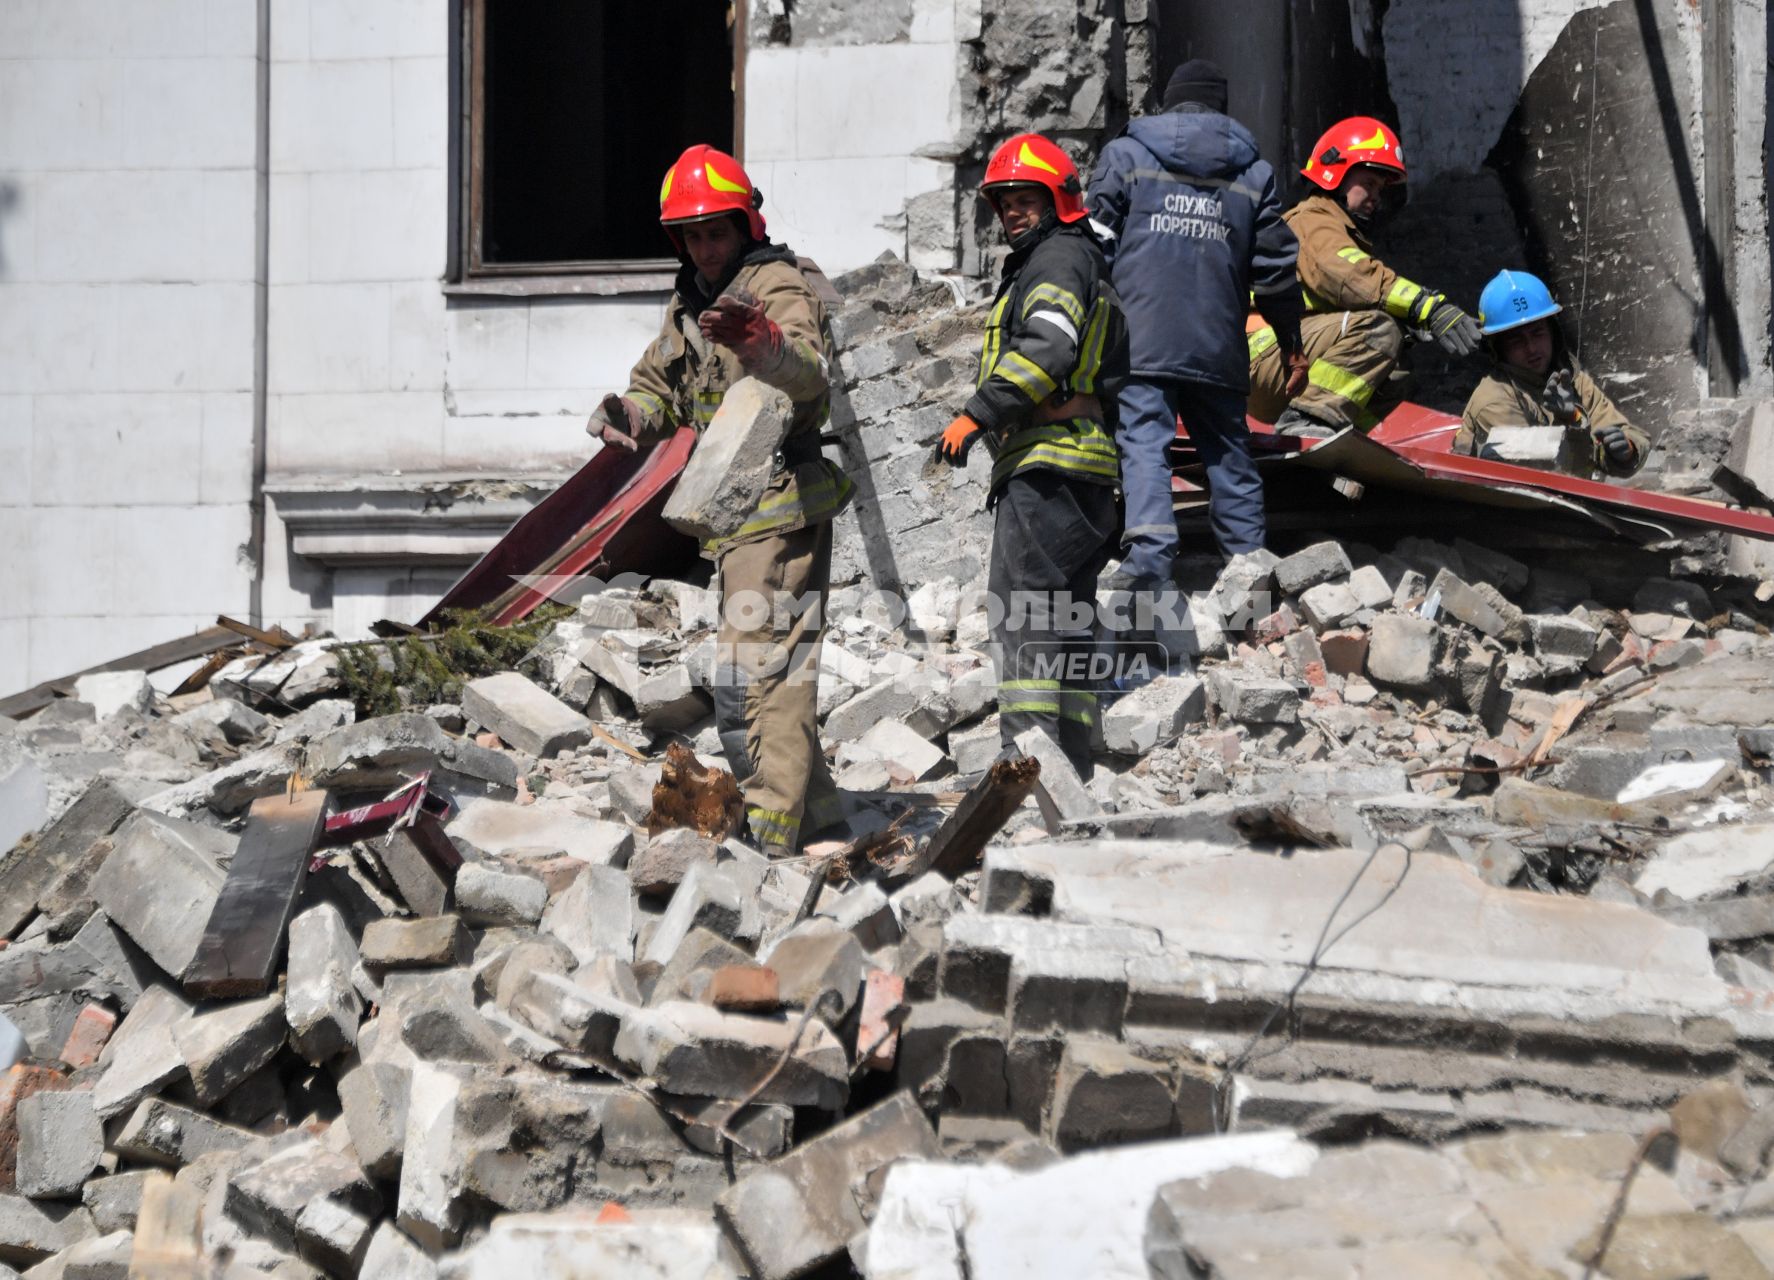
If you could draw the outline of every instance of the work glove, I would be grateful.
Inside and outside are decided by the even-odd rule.
[[[1541,402],[1559,425],[1573,426],[1581,424],[1584,416],[1581,403],[1574,384],[1574,375],[1571,369],[1565,368],[1556,371],[1549,377],[1541,394]]]
[[[1470,315],[1447,299],[1439,296],[1426,315],[1424,326],[1443,350],[1456,357],[1465,357],[1478,350],[1482,341],[1480,327]]]
[[[1608,426],[1594,433],[1594,438],[1598,447],[1605,455],[1609,463],[1620,468],[1627,468],[1632,466],[1637,456],[1637,449],[1622,427],[1616,426]]]
[[[1285,398],[1290,401],[1302,395],[1308,384],[1310,362],[1302,350],[1283,355],[1283,362],[1287,372],[1285,384]]]
[[[964,466],[970,449],[984,429],[967,415],[960,415],[944,431],[935,449],[935,460],[954,466]]]
[[[749,294],[742,292],[723,295],[698,318],[699,327],[705,339],[731,349],[748,373],[771,366],[782,353],[783,337],[780,327],[767,317],[761,304]]]
[[[587,432],[599,438],[605,445],[618,447],[632,452],[638,450],[643,411],[632,401],[612,393],[606,396],[587,423]]]

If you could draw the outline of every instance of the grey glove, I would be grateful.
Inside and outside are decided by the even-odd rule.
[[[1469,314],[1442,296],[1428,311],[1424,324],[1435,341],[1448,353],[1458,357],[1467,357],[1479,349],[1482,339],[1480,327]]]
[[[1618,426],[1610,426],[1597,431],[1594,437],[1597,444],[1612,464],[1619,467],[1630,467],[1636,459],[1637,451],[1633,443],[1622,428]]]
[[[587,423],[587,432],[601,440],[605,445],[618,447],[633,452],[639,449],[639,433],[642,415],[639,406],[627,399],[612,393],[606,396]]]
[[[1541,395],[1541,403],[1553,416],[1556,422],[1562,425],[1572,425],[1581,423],[1583,416],[1582,406],[1574,385],[1574,376],[1570,368],[1556,370],[1548,379]]]

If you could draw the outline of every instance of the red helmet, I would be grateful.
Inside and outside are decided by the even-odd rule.
[[[1064,223],[1073,223],[1086,218],[1082,186],[1074,163],[1056,144],[1039,134],[1027,133],[1013,137],[1000,146],[988,165],[980,192],[997,207],[993,189],[1016,185],[1036,184],[1045,187],[1052,195],[1058,220]]]
[[[661,220],[676,243],[681,239],[671,227],[731,213],[744,214],[753,240],[766,239],[766,222],[759,211],[763,199],[738,161],[731,156],[703,143],[689,147],[666,173],[660,191]]]
[[[1310,181],[1327,191],[1335,192],[1341,185],[1349,170],[1357,165],[1370,164],[1394,172],[1401,181],[1406,175],[1401,143],[1392,129],[1374,117],[1358,116],[1342,120],[1326,131],[1315,146],[1308,164],[1301,172]]]

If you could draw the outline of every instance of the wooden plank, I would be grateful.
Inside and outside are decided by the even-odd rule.
[[[150,1173],[144,1183],[128,1272],[129,1280],[184,1280],[207,1273],[202,1250],[200,1221],[204,1199],[194,1188],[179,1184],[167,1173],[157,1171]]]
[[[194,959],[182,979],[186,993],[203,999],[261,995],[274,985],[288,927],[306,875],[310,856],[322,833],[329,794],[323,790],[309,790],[291,796],[283,793],[255,800],[250,810],[248,823]]]
[[[234,631],[221,627],[213,627],[192,635],[165,642],[131,654],[38,684],[27,690],[0,700],[0,716],[18,718],[32,714],[46,706],[57,697],[72,695],[75,682],[80,676],[108,671],[131,670],[155,671],[180,662],[205,657],[217,650],[239,643],[240,637]]]
[[[997,761],[967,794],[907,867],[895,873],[895,878],[914,879],[932,869],[952,880],[978,867],[984,847],[1035,789],[1040,775],[1039,760],[1019,755]]]
[[[287,649],[297,643],[296,639],[278,625],[269,630],[262,629],[221,614],[217,619],[217,626],[231,631],[247,639],[256,641],[277,650]]]

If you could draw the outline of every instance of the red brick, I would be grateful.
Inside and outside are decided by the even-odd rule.
[[[1368,633],[1362,629],[1346,629],[1327,632],[1317,637],[1327,671],[1341,675],[1360,675],[1364,669],[1368,648]]]
[[[118,1020],[116,1014],[99,1004],[87,1004],[79,1013],[60,1055],[63,1062],[72,1068],[88,1066],[94,1063],[115,1029]]]
[[[857,1051],[869,1053],[862,1064],[872,1070],[887,1071],[893,1068],[899,1037],[898,1028],[888,1031],[890,1015],[904,1003],[905,977],[883,970],[876,969],[868,971],[863,995],[857,1039]]]
[[[1269,644],[1283,639],[1298,629],[1298,619],[1288,606],[1284,605],[1279,609],[1255,622],[1253,626],[1253,638],[1260,644]]]
[[[775,971],[767,966],[748,964],[733,964],[721,968],[712,975],[707,991],[707,1001],[718,1008],[735,1011],[756,1012],[772,1011],[780,1007],[779,979]]]

